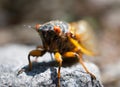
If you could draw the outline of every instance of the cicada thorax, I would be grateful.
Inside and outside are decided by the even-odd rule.
[[[74,47],[72,43],[70,43],[70,40],[69,42],[68,37],[61,35],[59,36],[58,34],[52,33],[54,34],[51,33],[50,37],[49,37],[45,39],[43,39],[43,43],[45,50],[47,50],[49,52],[56,52],[57,51],[62,54],[66,52],[71,51]],[[48,34],[49,33],[50,35],[50,32],[49,32],[45,33],[47,36]]]
[[[83,20],[80,21],[71,23],[70,24],[70,28],[71,26],[70,31],[75,35],[75,39],[85,48],[90,51],[95,53],[95,55],[97,51],[96,50],[96,40],[95,35],[93,29],[87,21]]]

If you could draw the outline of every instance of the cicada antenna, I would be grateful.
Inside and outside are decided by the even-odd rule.
[[[35,26],[27,25],[25,25],[23,26],[31,29],[35,29],[34,30],[36,29]]]

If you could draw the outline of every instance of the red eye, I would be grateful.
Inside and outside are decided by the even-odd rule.
[[[37,32],[38,30],[39,29],[41,25],[40,24],[36,24],[35,29],[36,27]]]
[[[54,30],[56,33],[60,33],[61,31],[60,27],[56,26],[54,26]]]

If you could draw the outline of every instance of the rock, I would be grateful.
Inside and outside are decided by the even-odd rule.
[[[22,73],[18,75],[17,76],[18,71],[22,68],[24,69],[28,68],[28,64],[27,57],[28,52],[34,48],[34,47],[18,45],[10,45],[8,46],[0,47],[0,57],[1,55],[0,62],[0,87],[56,87],[57,81],[57,68],[58,70],[57,63],[53,60],[52,62],[50,57],[47,52],[43,57],[39,58],[39,60],[37,60],[42,62],[33,63],[33,67],[32,71],[28,72],[27,71]],[[89,74],[86,73],[81,65],[82,64],[77,63],[73,65],[69,66],[63,66],[61,69],[61,87],[103,87],[100,80],[100,75],[98,67],[92,63],[86,62],[85,64],[91,72],[95,75],[97,79],[96,80],[92,80]]]

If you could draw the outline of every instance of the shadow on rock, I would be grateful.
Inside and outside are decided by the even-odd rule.
[[[61,77],[60,82],[61,80],[61,86],[64,87],[103,87],[100,82],[99,80],[92,80],[90,76],[91,75],[86,74],[81,67],[70,67],[75,64],[76,64],[77,61],[78,60],[75,60],[76,62],[73,62],[73,60],[69,61],[71,60],[67,61],[69,60],[63,60],[63,64],[62,68],[63,67],[61,71],[65,73],[61,73]],[[58,83],[57,80],[58,82],[57,73],[58,63],[56,61],[53,61],[49,62],[38,62],[40,63],[36,62],[32,63],[32,70],[28,72],[29,71],[25,71],[26,74],[28,78],[31,76],[32,76],[31,83],[33,87],[35,87],[34,85],[46,87],[56,87],[57,83]],[[25,66],[21,69],[27,70],[28,68],[28,64],[27,66]],[[95,66],[91,67],[94,68],[95,68]],[[24,73],[22,76],[24,77]],[[79,63],[78,66],[80,66]],[[90,66],[92,65],[87,65]],[[26,77],[25,78],[26,80]]]
[[[55,69],[57,75],[57,71],[55,67],[58,67],[58,63],[55,61],[51,61],[49,62],[33,62],[32,65],[32,70],[30,71],[28,71],[28,65],[23,67],[24,68],[20,69],[24,71],[20,71],[20,75],[22,72],[25,72],[27,75],[34,76],[37,74],[43,73],[44,72],[48,69],[50,69],[50,70],[52,73]],[[69,67],[77,63],[78,61],[78,59],[76,58],[70,58],[68,59],[64,58],[63,60],[62,67]],[[19,73],[18,74],[19,76]]]
[[[56,68],[54,68],[58,66],[56,62],[54,61],[50,61],[52,62],[39,62],[41,63],[37,62],[33,62],[32,65],[32,70],[30,71],[28,71],[28,67],[30,67],[28,65],[23,67],[21,70],[24,70],[22,72],[25,72],[27,75],[34,76],[37,74],[43,73],[48,69],[50,69],[51,72],[56,71],[57,74]],[[21,74],[21,72],[19,73]],[[53,68],[53,66],[54,66],[54,67]],[[18,75],[19,75],[19,74],[18,73]]]

